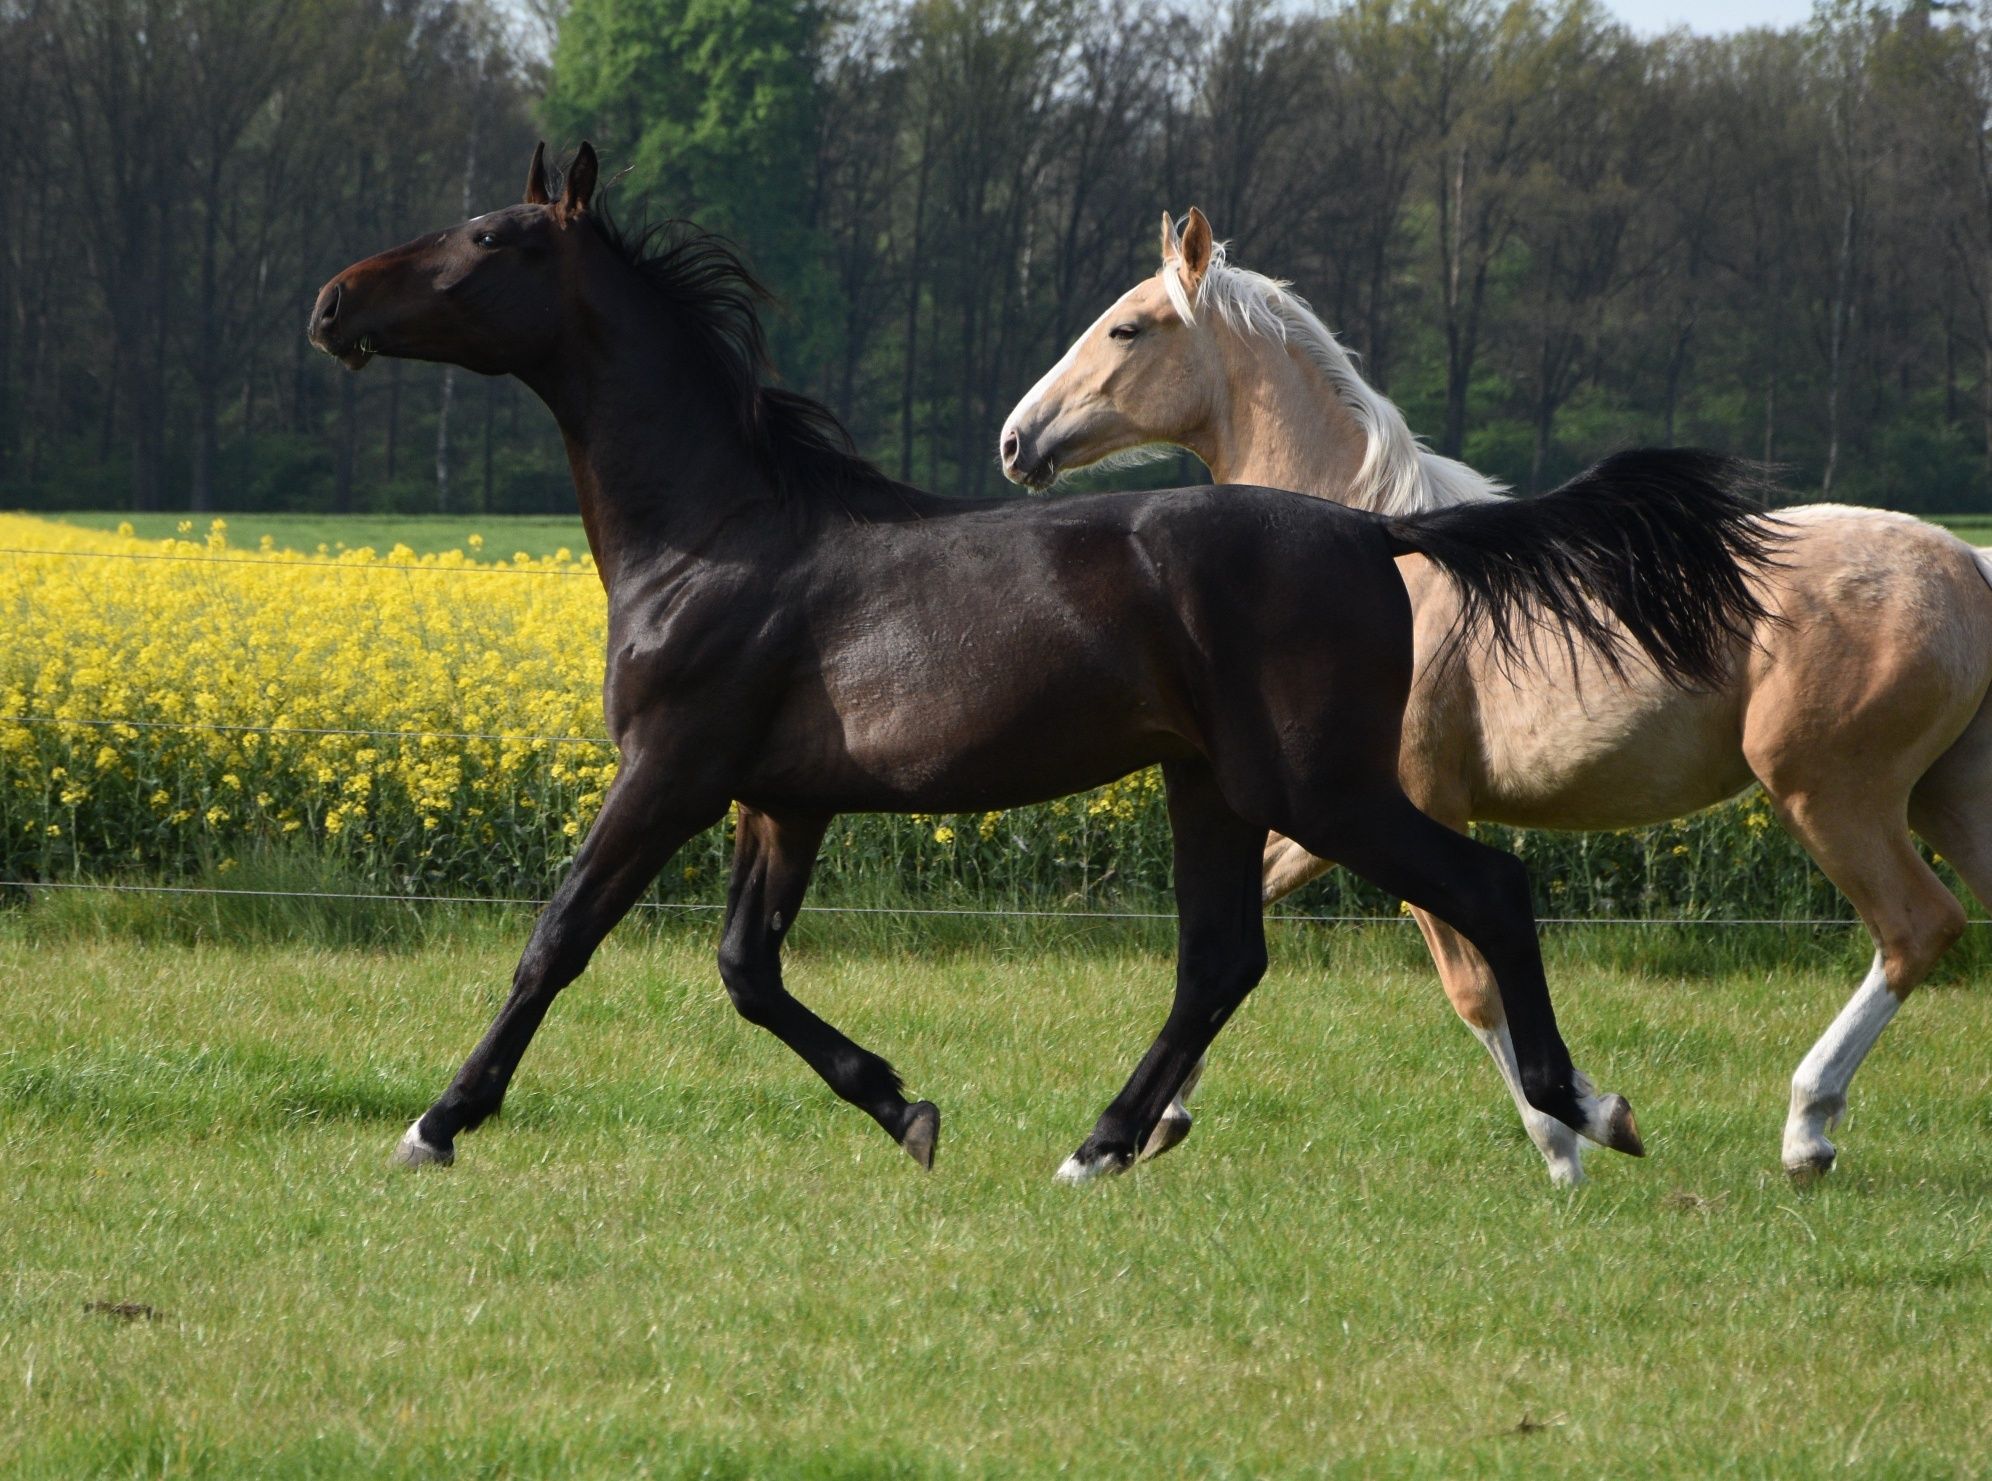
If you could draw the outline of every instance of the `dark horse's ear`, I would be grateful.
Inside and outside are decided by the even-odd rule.
[[[550,200],[545,163],[545,143],[542,139],[537,144],[531,159],[524,195],[524,203],[534,205],[546,205]]]
[[[1184,282],[1192,294],[1196,292],[1212,261],[1214,240],[1210,224],[1199,208],[1192,206],[1181,233],[1179,249]]]
[[[570,219],[588,210],[598,180],[600,162],[590,142],[583,141],[566,172],[563,195],[558,207],[561,217]]]

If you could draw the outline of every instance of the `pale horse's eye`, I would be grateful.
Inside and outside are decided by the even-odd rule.
[[[1132,323],[1122,323],[1109,330],[1109,337],[1116,341],[1124,342],[1133,341],[1142,331],[1139,325]]]

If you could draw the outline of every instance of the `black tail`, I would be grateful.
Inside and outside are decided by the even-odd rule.
[[[1615,454],[1540,498],[1479,503],[1386,520],[1387,530],[1401,551],[1424,554],[1449,573],[1458,588],[1461,609],[1454,642],[1485,621],[1503,661],[1518,660],[1537,628],[1553,625],[1568,649],[1581,641],[1620,673],[1628,633],[1669,680],[1684,687],[1719,683],[1731,645],[1769,616],[1747,581],[1750,573],[1774,566],[1782,538],[1759,510],[1758,498],[1775,486],[1762,466],[1697,449],[1637,449]]]

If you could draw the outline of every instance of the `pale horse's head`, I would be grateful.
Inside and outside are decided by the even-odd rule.
[[[1135,449],[1161,444],[1195,448],[1199,430],[1208,422],[1224,388],[1224,364],[1209,321],[1195,314],[1196,299],[1216,252],[1211,225],[1193,206],[1179,232],[1166,211],[1161,218],[1161,264],[1157,273],[1129,290],[1090,326],[1015,407],[1003,426],[998,449],[1005,478],[1038,490],[1049,487],[1060,475]]]

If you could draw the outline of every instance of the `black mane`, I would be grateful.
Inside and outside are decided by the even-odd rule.
[[[604,241],[672,308],[735,408],[739,434],[784,501],[811,502],[831,498],[856,515],[848,496],[859,491],[890,493],[901,504],[908,491],[857,452],[849,432],[830,408],[805,395],[763,382],[773,372],[758,306],[774,300],[728,240],[691,222],[673,219],[624,228],[598,202],[588,216]]]

